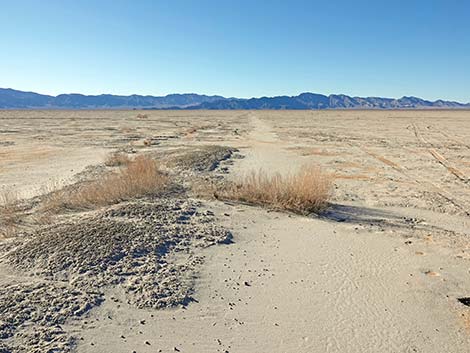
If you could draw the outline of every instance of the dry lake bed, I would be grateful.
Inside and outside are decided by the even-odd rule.
[[[0,111],[0,190],[3,204],[0,246],[0,352],[279,352],[470,352],[470,111],[331,111]],[[256,169],[284,175],[310,164],[316,164],[335,177],[329,208],[317,215],[301,215],[210,197],[207,186],[238,178]],[[58,198],[121,168],[109,164],[109,156],[117,152],[130,157],[144,155],[162,162],[170,185],[161,193],[92,208],[51,210]]]

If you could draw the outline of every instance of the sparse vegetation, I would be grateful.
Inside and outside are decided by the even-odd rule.
[[[243,202],[271,207],[277,209],[282,209],[304,214],[315,212],[319,212],[327,206],[331,192],[333,176],[324,172],[319,167],[311,166],[304,166],[298,173],[287,175],[276,174],[271,175],[262,170],[251,173],[238,182],[231,183],[220,191],[216,193],[216,198],[237,200]]]
[[[147,156],[139,156],[134,159],[127,161],[125,165],[116,173],[111,173],[106,175],[100,179],[84,184],[76,189],[72,190],[63,189],[52,193],[45,202],[44,206],[45,210],[78,209],[88,209],[98,206],[107,205],[157,192],[161,190],[168,182],[168,178],[161,170],[157,161]]]
[[[0,237],[7,237],[14,233],[21,219],[21,210],[19,204],[18,195],[10,190],[3,190],[0,194]]]

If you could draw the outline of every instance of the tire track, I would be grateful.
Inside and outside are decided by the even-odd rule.
[[[438,130],[437,131],[433,131],[441,135],[448,140],[453,142],[457,144],[462,147],[465,147],[466,149],[470,149],[470,145],[469,145],[465,142],[459,138],[455,137],[457,136],[452,136],[448,133],[444,131]],[[431,130],[431,127],[427,126],[428,130]]]
[[[466,214],[470,216],[470,205],[466,201],[458,199],[456,196],[443,189],[438,185],[426,179],[422,178],[419,179],[410,175],[404,168],[397,163],[378,154],[363,147],[358,147],[365,153],[377,160],[391,167],[398,172],[413,182],[422,187],[426,190],[431,190],[439,195],[455,206]]]
[[[415,123],[411,123],[416,137],[425,147],[427,151],[431,154],[434,159],[443,166],[451,173],[461,181],[465,184],[468,185],[470,178],[465,175],[465,173],[460,170],[456,167],[451,164],[443,155],[438,152],[435,148],[429,146],[433,145],[426,139],[425,139],[418,127]]]

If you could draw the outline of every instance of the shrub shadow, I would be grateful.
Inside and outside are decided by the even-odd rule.
[[[384,227],[384,226],[396,228],[416,228],[419,224],[419,220],[394,213],[389,211],[378,209],[339,204],[331,204],[326,211],[317,216],[320,218],[328,221],[339,222],[350,224],[365,225],[377,226]]]

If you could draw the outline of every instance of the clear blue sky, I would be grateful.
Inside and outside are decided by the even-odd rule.
[[[0,0],[0,86],[51,94],[79,92],[86,94],[110,93],[159,95],[190,92],[242,97],[285,94],[293,95],[306,91],[322,93],[343,93],[351,95],[400,97],[404,95],[414,95],[429,99],[442,98],[470,102],[470,1],[437,0],[379,1],[326,1],[304,0],[276,1],[220,0],[216,1],[72,0]]]

